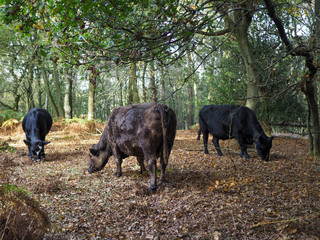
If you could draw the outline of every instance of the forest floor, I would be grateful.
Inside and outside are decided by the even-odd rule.
[[[123,175],[119,178],[114,176],[116,166],[112,156],[104,169],[100,173],[89,174],[87,170],[89,163],[88,150],[91,145],[98,142],[100,134],[90,133],[86,127],[75,123],[65,125],[59,123],[54,125],[46,140],[52,142],[45,147],[46,159],[36,164],[27,157],[27,149],[23,142],[24,134],[21,128],[11,134],[0,134],[0,141],[7,141],[9,145],[18,149],[15,153],[1,153],[0,160],[10,159],[10,174],[6,180],[31,192],[32,196],[40,202],[43,209],[48,213],[52,225],[44,239],[201,239],[320,239],[320,161],[308,156],[308,139],[278,137],[274,139],[270,161],[266,162],[260,160],[254,148],[249,148],[250,160],[240,159],[239,148],[235,141],[221,141],[225,156],[219,157],[210,143],[210,155],[204,155],[202,141],[197,141],[197,131],[178,131],[167,169],[167,182],[160,185],[154,193],[149,193],[149,173],[140,174],[137,160],[132,156],[123,161]],[[98,125],[98,129],[103,132],[103,126]]]

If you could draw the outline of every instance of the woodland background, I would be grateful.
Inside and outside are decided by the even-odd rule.
[[[319,239],[319,202],[319,165],[320,145],[319,110],[319,51],[320,41],[319,0],[263,0],[214,0],[165,0],[119,0],[115,1],[89,0],[38,0],[0,0],[0,108],[1,140],[1,180],[0,203],[4,208],[0,215],[0,239],[7,234],[19,234],[11,219],[23,225],[27,222],[40,221],[43,232],[35,232],[30,228],[29,234],[37,234],[41,239],[51,221],[54,227],[46,235],[46,239],[60,239],[66,235],[67,239],[104,238],[143,238],[228,239],[263,238]],[[169,184],[161,187],[159,193],[152,195],[145,191],[148,176],[139,176],[136,172],[135,160],[130,158],[127,162],[129,169],[120,180],[113,178],[111,169],[106,169],[107,174],[87,175],[87,148],[98,141],[103,125],[114,108],[133,103],[151,101],[164,102],[174,110],[177,116],[179,131],[168,168]],[[246,105],[255,111],[260,122],[268,134],[293,133],[309,137],[296,139],[276,138],[271,153],[271,163],[262,163],[255,154],[249,163],[239,159],[235,153],[219,159],[213,150],[209,156],[203,156],[201,143],[195,141],[199,110],[206,104],[233,104]],[[48,109],[54,119],[54,126],[48,138],[56,143],[48,146],[48,161],[35,165],[25,157],[25,147],[22,143],[21,120],[28,110],[38,106]],[[231,153],[239,151],[236,146],[223,145]],[[25,212],[36,213],[23,219]],[[9,218],[15,208],[17,217]],[[107,187],[102,192],[100,183]],[[48,216],[42,209],[51,211]],[[69,215],[70,208],[76,211]],[[12,206],[25,206],[17,209]],[[125,189],[127,197],[122,196]]]
[[[198,121],[198,112],[204,104],[234,104],[245,105],[256,111],[259,119],[266,127],[267,131],[279,131],[279,126],[291,131],[306,133],[308,124],[311,138],[311,153],[319,154],[318,72],[319,44],[319,1],[261,1],[255,0],[233,1],[119,1],[115,2],[111,1],[17,1],[1,0],[1,7],[0,48],[1,53],[0,96],[1,117],[5,120],[16,118],[14,111],[21,118],[29,109],[38,106],[48,109],[53,116],[69,119],[76,117],[105,121],[114,107],[137,102],[164,101],[175,110],[178,120],[178,129],[187,129]]]

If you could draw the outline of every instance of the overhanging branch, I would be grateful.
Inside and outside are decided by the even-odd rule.
[[[310,72],[309,77],[310,80],[315,75],[317,71],[317,67],[315,65],[313,61],[313,56],[311,55],[309,49],[304,46],[298,46],[297,48],[293,48],[293,46],[291,42],[287,36],[282,22],[280,18],[276,15],[274,3],[270,0],[264,0],[268,13],[269,16],[273,21],[278,29],[279,35],[282,41],[285,45],[289,54],[293,56],[301,56],[305,57],[306,61],[306,65]]]

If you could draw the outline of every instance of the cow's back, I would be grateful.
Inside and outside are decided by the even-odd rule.
[[[23,120],[22,125],[24,132],[29,133],[35,129],[37,129],[42,138],[46,137],[45,136],[50,130],[52,126],[52,118],[48,111],[44,109],[40,108],[32,108],[26,115]]]
[[[230,116],[235,106],[229,105],[206,105],[200,110],[199,115],[200,118],[203,123],[204,124],[211,134],[219,139],[226,139],[230,138],[230,124],[232,124]]]
[[[253,131],[260,130],[261,127],[253,111],[247,107],[234,105],[208,105],[203,107],[200,111],[199,116],[204,123],[207,127],[211,134],[222,140],[228,139],[240,134],[246,135],[252,137]]]
[[[169,108],[163,104],[151,103],[140,103],[114,109],[107,124],[108,140],[113,149],[118,148],[126,155],[141,156],[145,153],[142,151],[148,151],[152,152],[156,151],[158,155],[162,149],[163,141],[163,128],[161,120],[161,113],[159,108],[166,108],[164,112],[166,116],[164,117],[174,120],[168,121],[168,144],[171,151],[175,135],[176,125],[176,120],[174,112]]]

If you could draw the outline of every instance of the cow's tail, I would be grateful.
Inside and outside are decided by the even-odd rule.
[[[168,164],[168,160],[170,152],[168,143],[171,139],[168,138],[171,136],[168,136],[168,130],[170,118],[168,117],[169,115],[169,107],[166,106],[161,104],[158,104],[158,110],[160,113],[162,126],[163,144],[163,158],[165,166],[169,165]]]
[[[202,118],[201,111],[199,113],[199,128],[197,140],[200,140],[201,133],[204,134],[204,130],[207,129],[209,129],[206,123]]]

